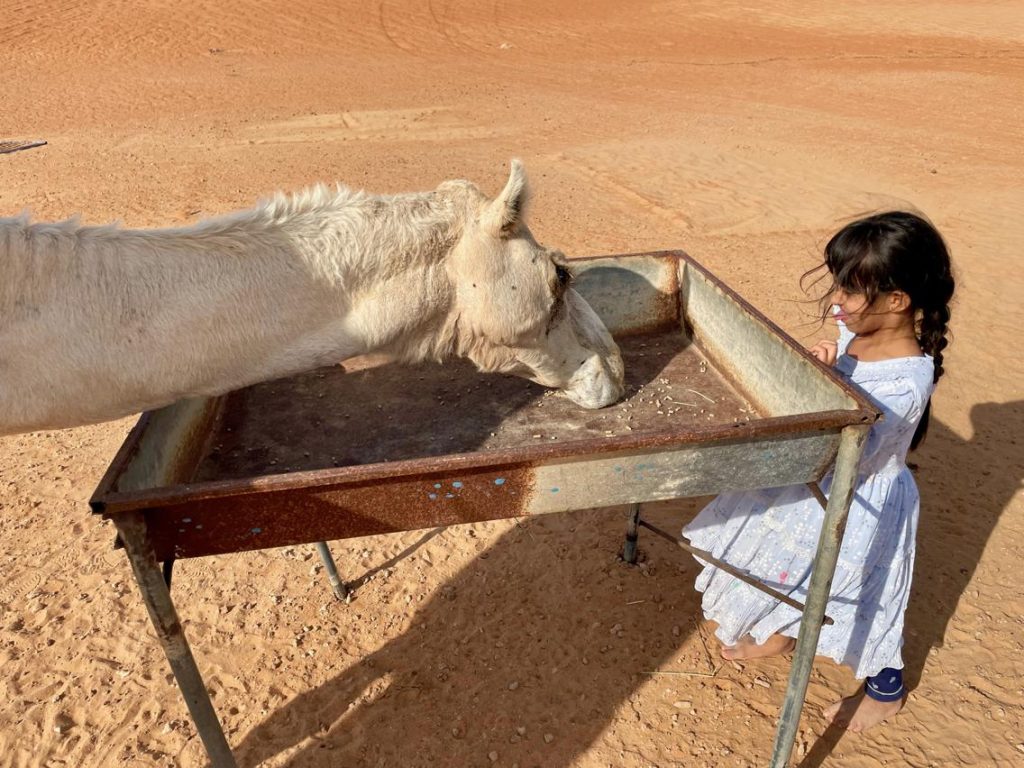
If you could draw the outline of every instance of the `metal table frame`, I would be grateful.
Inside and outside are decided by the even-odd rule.
[[[94,511],[114,521],[155,629],[213,767],[228,768],[236,764],[181,626],[169,589],[170,565],[173,559],[317,542],[336,596],[346,595],[325,540],[619,504],[631,504],[630,531],[635,544],[640,502],[714,493],[731,488],[742,465],[742,486],[749,488],[817,481],[834,465],[833,479],[770,766],[783,768],[791,755],[867,431],[880,414],[867,400],[809,355],[772,323],[680,251],[578,260],[580,290],[613,332],[672,322],[693,338],[702,338],[713,357],[754,402],[783,414],[753,422],[477,454],[467,454],[228,481],[189,483],[222,403],[220,398],[186,401],[143,415],[116,456],[90,502]],[[418,490],[439,478],[473,478],[481,490],[476,502],[438,513],[437,505],[418,505]],[[584,475],[587,488],[552,499],[531,492],[537,484]],[[746,363],[759,370],[762,378],[777,365],[785,370],[755,394],[741,377]],[[794,378],[811,411],[801,412],[784,399]],[[623,481],[622,465],[650,467],[632,483]],[[267,520],[283,524],[254,541],[252,521],[265,526]],[[597,485],[592,478],[608,476],[614,463],[617,481]],[[624,274],[632,301],[620,300]],[[628,281],[639,274],[651,290]],[[762,462],[751,461],[754,445]],[[630,559],[630,536],[624,554]]]

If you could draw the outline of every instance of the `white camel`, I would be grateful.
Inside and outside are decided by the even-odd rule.
[[[292,196],[279,194],[251,209],[176,228],[134,231],[113,226],[82,227],[75,221],[31,224],[27,216],[0,219],[0,435],[104,421],[194,396],[213,395],[377,350],[407,361],[467,356],[483,371],[510,372],[563,391],[580,406],[597,409],[618,400],[623,392],[623,367],[618,349],[597,315],[571,287],[563,255],[538,244],[521,218],[528,190],[521,163],[513,161],[508,183],[493,201],[467,181],[447,181],[431,192],[382,196],[318,186]]]

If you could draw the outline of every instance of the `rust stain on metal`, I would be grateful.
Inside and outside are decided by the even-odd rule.
[[[443,526],[447,526],[522,516],[533,490],[533,472],[530,466],[513,466],[451,473],[437,473],[382,482],[368,482],[340,487],[294,488],[265,493],[240,494],[226,498],[192,501],[177,505],[149,509],[144,512],[147,528],[158,559],[194,557]]]

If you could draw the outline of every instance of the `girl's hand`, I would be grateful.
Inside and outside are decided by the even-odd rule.
[[[822,362],[829,366],[834,366],[837,358],[837,343],[833,341],[821,340],[809,349],[810,353]]]

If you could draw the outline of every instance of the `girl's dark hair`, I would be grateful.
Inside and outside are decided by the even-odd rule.
[[[947,326],[950,319],[949,305],[955,286],[948,250],[939,232],[926,219],[908,212],[894,211],[869,216],[848,224],[833,236],[826,246],[824,263],[806,273],[804,279],[826,267],[833,281],[824,299],[823,318],[829,312],[828,297],[837,288],[864,295],[870,306],[882,293],[898,290],[908,295],[915,318],[915,329],[921,349],[934,359],[934,383],[943,375],[943,351],[947,345]],[[910,444],[912,449],[918,446],[926,434],[930,415],[930,400]]]

